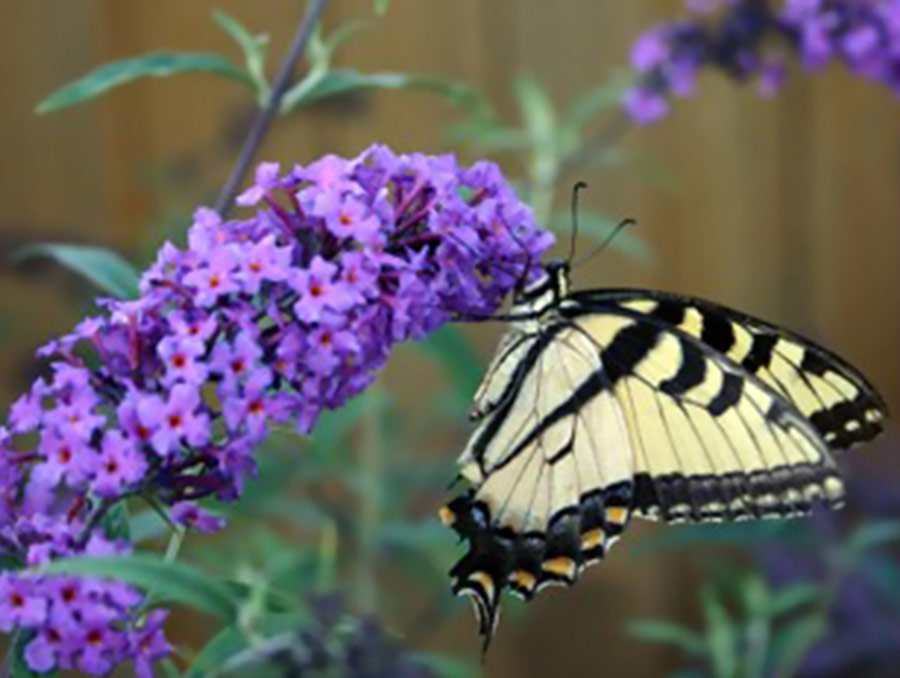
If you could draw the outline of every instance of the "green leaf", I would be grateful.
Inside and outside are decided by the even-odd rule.
[[[167,77],[175,74],[191,72],[203,72],[216,74],[230,80],[242,83],[255,88],[255,82],[246,71],[238,68],[228,59],[218,54],[208,53],[158,52],[108,63],[97,68],[81,78],[59,89],[40,102],[36,108],[36,113],[43,114],[55,111],[90,100],[111,89],[145,77]]]
[[[635,226],[629,226],[622,229],[609,244],[610,248],[627,255],[643,263],[648,263],[652,261],[653,255],[651,248],[637,235]],[[589,236],[599,244],[605,240],[615,229],[619,224],[621,220],[611,218],[589,210],[579,209],[578,218],[579,231]],[[570,213],[566,211],[560,211],[553,214],[550,223],[551,228],[557,232],[568,235],[572,226]]]
[[[482,105],[480,96],[471,88],[434,77],[408,75],[403,73],[385,72],[363,74],[353,69],[334,69],[314,79],[306,79],[286,93],[282,105],[282,111],[286,112],[321,100],[355,91],[369,89],[421,89],[435,92],[447,98],[452,104],[469,110],[476,109]]]
[[[115,540],[131,540],[130,529],[129,512],[127,504],[125,500],[120,500],[109,508],[109,509],[103,517],[101,524],[106,534],[107,538]]]
[[[374,8],[377,15],[382,16],[386,14],[389,8],[390,0],[374,0]]]
[[[221,9],[215,9],[214,18],[216,22],[231,38],[237,42],[243,51],[247,71],[254,83],[260,101],[264,101],[268,95],[269,89],[265,74],[266,49],[268,44],[268,36],[264,34],[254,35],[238,20]]]
[[[681,650],[686,654],[697,657],[701,657],[707,654],[708,649],[702,636],[690,629],[671,622],[659,620],[637,620],[629,623],[628,628],[629,633],[643,640],[673,645]]]
[[[220,631],[209,640],[197,654],[184,674],[184,678],[203,678],[208,674],[215,671],[231,657],[248,648],[248,642],[241,630],[236,626],[228,626]]]
[[[515,92],[526,128],[529,133],[536,148],[555,146],[556,126],[556,114],[549,96],[543,87],[533,78],[526,76],[520,76],[514,83]]]
[[[176,602],[228,619],[235,619],[240,600],[225,583],[211,578],[208,574],[182,562],[167,562],[145,553],[128,556],[101,558],[75,557],[53,561],[40,570],[48,574],[73,574],[90,575],[124,580],[145,590],[148,594]]]
[[[770,660],[774,670],[769,674],[780,678],[793,678],[803,659],[819,638],[823,636],[827,628],[827,622],[826,618],[816,613],[796,620],[780,629],[773,639],[770,648]]]
[[[864,524],[854,531],[848,540],[847,549],[850,553],[859,556],[870,549],[900,540],[900,521],[892,520],[885,520],[876,522]]]
[[[479,149],[498,151],[524,151],[529,147],[530,141],[527,133],[522,130],[508,126],[492,119],[472,119],[449,127],[447,136],[452,140],[466,142]]]
[[[469,401],[480,383],[484,369],[482,361],[472,346],[465,333],[458,327],[448,324],[423,341],[416,342],[414,346],[433,359],[446,373],[451,380],[458,395],[465,402]]]
[[[799,608],[810,605],[819,599],[823,594],[822,585],[811,582],[799,582],[782,588],[771,593],[766,608],[766,613],[771,617],[776,617],[793,613]]]
[[[565,116],[563,127],[575,132],[579,130],[597,114],[619,106],[623,95],[630,85],[630,78],[617,75],[610,82],[582,94],[574,102]]]
[[[27,246],[17,251],[13,256],[14,260],[20,261],[36,257],[49,257],[92,282],[100,289],[122,299],[136,298],[139,293],[139,275],[136,269],[118,254],[106,248],[58,243],[46,243]]]
[[[733,678],[737,668],[737,630],[717,593],[711,587],[705,587],[701,592],[701,599],[706,625],[706,639],[715,678]]]

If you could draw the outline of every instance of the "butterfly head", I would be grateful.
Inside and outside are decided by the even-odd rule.
[[[564,296],[568,293],[570,265],[567,260],[556,259],[549,262],[542,267],[541,274],[528,284],[517,290],[514,295],[514,312],[531,315],[538,314],[556,306]]]

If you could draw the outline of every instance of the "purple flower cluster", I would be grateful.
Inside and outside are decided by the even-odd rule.
[[[642,34],[632,47],[631,64],[640,77],[639,84],[625,94],[623,105],[629,116],[639,124],[651,123],[665,116],[669,110],[669,96],[685,97],[694,94],[697,72],[707,66],[713,66],[742,81],[756,79],[762,96],[771,96],[779,89],[785,79],[785,58],[795,53],[806,70],[818,70],[837,59],[854,73],[885,85],[900,95],[900,0],[785,0],[776,8],[771,0],[686,0],[690,18],[657,26]]]
[[[40,349],[52,369],[12,406],[7,428],[0,429],[0,550],[17,567],[0,575],[0,631],[25,630],[30,634],[24,657],[36,672],[69,667],[100,675],[121,661],[134,660],[140,675],[150,675],[150,663],[169,651],[161,630],[164,611],[147,611],[141,593],[117,581],[43,575],[39,566],[55,558],[76,555],[116,555],[130,548],[104,532],[104,515],[116,502],[134,494],[168,508],[172,522],[200,531],[218,530],[224,522],[194,503],[205,496],[233,501],[254,469],[253,451],[275,421],[308,433],[323,409],[337,408],[369,385],[397,342],[423,337],[451,319],[492,314],[515,285],[538,271],[537,264],[554,239],[535,225],[531,210],[518,200],[495,165],[485,162],[461,168],[452,156],[399,155],[376,145],[352,160],[331,156],[281,174],[278,164],[261,164],[254,184],[237,201],[256,210],[250,218],[225,222],[210,209],[197,209],[186,250],[167,243],[142,279],[139,300],[102,302],[106,314],[84,320],[73,332]]]

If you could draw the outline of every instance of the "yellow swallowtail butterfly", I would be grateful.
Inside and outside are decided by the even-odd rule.
[[[474,398],[471,417],[479,423],[460,458],[460,475],[471,487],[439,512],[468,545],[468,553],[451,569],[454,593],[473,597],[485,650],[496,628],[501,594],[505,588],[527,599],[548,585],[574,583],[586,566],[602,558],[634,517],[673,523],[792,517],[808,513],[816,502],[837,508],[843,501],[843,485],[832,454],[875,437],[881,430],[887,406],[864,377],[839,357],[799,335],[715,303],[675,294],[635,289],[605,289],[569,292],[569,264],[557,261],[545,266],[541,278],[515,294],[510,325]]]

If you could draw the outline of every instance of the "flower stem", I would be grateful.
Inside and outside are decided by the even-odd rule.
[[[375,579],[375,571],[381,504],[381,492],[383,481],[384,446],[382,425],[380,420],[381,412],[379,393],[375,390],[370,397],[362,420],[362,438],[360,450],[360,464],[362,476],[360,499],[360,518],[359,551],[357,578],[357,598],[359,609],[365,613],[372,613],[377,607],[377,587]]]
[[[328,0],[311,0],[289,48],[279,68],[265,105],[256,115],[232,172],[220,193],[216,205],[216,211],[223,216],[231,209],[239,187],[281,106],[282,99],[292,83],[297,65],[316,26],[320,19]]]
[[[187,530],[181,526],[176,526],[173,531],[168,544],[164,558],[165,563],[171,563],[176,560],[184,539]]]

